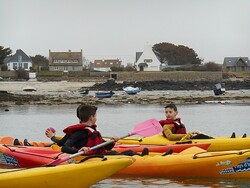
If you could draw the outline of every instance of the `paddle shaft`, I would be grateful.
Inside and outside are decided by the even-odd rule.
[[[113,139],[110,140],[97,145],[90,148],[89,147],[89,151],[91,151],[97,149],[98,149],[105,146],[115,142],[115,140]],[[63,162],[67,161],[67,160],[83,154],[85,154],[85,152],[83,151],[76,153],[69,156],[65,157],[65,160],[63,157],[60,161],[60,163]],[[131,134],[127,134],[127,135],[121,137],[118,139],[121,139],[131,136]]]

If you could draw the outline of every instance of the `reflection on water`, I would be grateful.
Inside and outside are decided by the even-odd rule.
[[[19,138],[21,140],[25,138],[32,140],[49,141],[44,134],[46,127],[54,127],[59,135],[63,134],[62,130],[69,125],[78,123],[75,113],[78,105],[72,105],[48,106],[27,106],[29,105],[10,107],[6,112],[4,107],[0,108],[0,123],[1,129],[0,136],[11,136]],[[250,106],[242,105],[203,104],[201,105],[178,105],[179,116],[181,117],[189,131],[199,130],[207,133],[213,136],[229,136],[235,131],[237,136],[246,133],[250,136],[250,125],[249,127],[250,118],[249,114],[250,110]],[[164,105],[122,105],[118,106],[114,105],[98,105],[97,124],[99,128],[104,136],[111,136],[116,135],[121,136],[131,132],[136,124],[150,118],[164,119]],[[127,187],[184,187],[250,187],[250,180],[239,179],[237,180],[226,179],[196,178],[170,179],[139,178],[113,178],[104,180],[93,186],[93,188],[106,187]]]
[[[173,179],[153,178],[110,178],[102,181],[92,186],[91,188],[117,188],[140,187],[148,187],[153,188],[166,187],[170,188],[193,187],[214,188],[245,188],[250,187],[250,180],[248,179],[229,179],[207,178],[183,178]]]

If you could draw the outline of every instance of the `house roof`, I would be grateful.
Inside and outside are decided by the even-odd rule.
[[[223,65],[224,63],[227,67],[231,67],[235,66],[235,65],[240,59],[248,65],[246,66],[250,66],[250,62],[248,58],[249,57],[226,57],[225,56],[224,61]]]
[[[143,53],[144,52],[136,52],[136,61],[134,62],[137,62]]]
[[[50,50],[49,55],[49,63],[50,65],[55,64],[58,66],[63,65],[72,65],[73,63],[53,63],[54,60],[77,60],[78,62],[79,63],[74,63],[75,66],[76,65],[82,65],[82,51],[80,52],[70,52],[72,51],[66,52],[51,52]]]
[[[21,57],[21,62],[32,62],[32,59],[27,55],[20,49],[16,50],[16,52],[12,57],[11,55],[8,61],[9,62],[19,62],[19,61],[18,57],[21,56],[22,58]]]

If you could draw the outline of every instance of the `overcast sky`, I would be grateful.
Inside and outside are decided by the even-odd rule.
[[[139,51],[143,51],[144,45],[148,44],[153,45],[157,43],[166,42],[178,45],[185,45],[194,50],[205,62],[212,61],[218,63],[222,63],[225,56],[241,56],[250,57],[250,0],[0,0],[0,45],[6,47],[10,47],[14,53],[17,49],[22,49],[27,55],[32,56],[39,54],[48,57],[50,48],[53,51],[78,51],[83,50],[83,56],[91,61],[100,58],[120,58],[124,64],[135,61],[135,53]]]

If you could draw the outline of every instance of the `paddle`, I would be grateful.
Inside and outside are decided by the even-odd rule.
[[[154,135],[163,131],[162,127],[159,122],[155,119],[150,119],[136,125],[131,133],[129,133],[126,135],[119,138],[121,139],[134,135],[138,135],[143,136],[145,137]],[[84,154],[84,151],[82,151],[77,153],[61,158],[56,160],[46,165],[47,166],[54,166],[66,161],[80,155]],[[90,148],[89,151],[97,149],[112,143],[116,141],[112,139],[110,140],[105,142]]]

